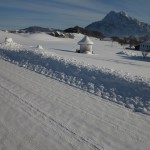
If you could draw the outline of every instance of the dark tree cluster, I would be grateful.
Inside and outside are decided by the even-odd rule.
[[[136,46],[145,41],[149,41],[150,40],[150,36],[146,35],[147,36],[138,37],[138,38],[134,36],[124,37],[125,38],[120,38],[116,36],[112,37],[111,38],[113,42],[117,42],[121,45],[129,45],[130,48],[133,48],[131,47]]]
[[[64,30],[64,32],[69,33],[79,33],[89,36],[99,38],[101,39],[105,37],[104,36],[101,32],[88,30],[78,26],[74,26],[76,27],[69,28]]]

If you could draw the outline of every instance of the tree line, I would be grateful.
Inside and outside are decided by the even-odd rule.
[[[111,37],[112,41],[113,42],[117,42],[121,45],[123,46],[124,45],[129,45],[130,49],[131,48],[134,46],[138,45],[143,42],[148,41],[150,40],[150,36],[148,35],[140,37],[131,36],[122,38],[120,38],[116,36]]]

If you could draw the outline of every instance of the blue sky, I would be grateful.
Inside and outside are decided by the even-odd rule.
[[[150,0],[0,0],[0,29],[17,29],[24,28],[26,27],[35,25],[45,27],[64,29],[73,26],[78,25],[82,27],[84,27],[91,23],[95,21],[101,20],[106,14],[112,10],[115,11],[126,11],[128,15],[136,18],[142,21],[150,24],[150,10],[149,8],[150,4]]]

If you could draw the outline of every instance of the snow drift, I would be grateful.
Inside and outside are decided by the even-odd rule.
[[[146,114],[150,114],[150,82],[148,79],[136,76],[132,76],[128,74],[123,74],[118,72],[111,69],[103,68],[87,65],[80,63],[75,60],[65,59],[65,58],[50,52],[44,49],[41,45],[36,47],[29,47],[21,45],[16,43],[11,40],[6,41],[0,45],[0,58],[16,64],[21,67],[24,67],[31,70],[39,73],[66,83],[70,85],[91,93],[101,97],[107,100],[109,100],[122,105],[131,109],[135,111],[141,112]]]

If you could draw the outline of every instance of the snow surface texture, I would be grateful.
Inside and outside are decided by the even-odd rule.
[[[70,85],[99,96],[107,100],[109,100],[122,105],[136,111],[147,114],[150,114],[150,81],[145,78],[136,76],[132,76],[128,74],[122,74],[117,71],[111,69],[103,68],[87,65],[80,63],[75,60],[65,59],[65,58],[46,50],[41,46],[30,47],[21,45],[16,43],[11,40],[6,41],[0,45],[0,57],[8,61],[16,64],[20,66],[20,67],[24,67],[42,74],[53,78],[66,83]]]
[[[148,115],[138,114],[131,111],[119,105],[103,100],[99,97],[68,85],[64,83],[44,76],[24,68],[10,63],[0,59],[0,149],[3,150],[149,150],[150,144],[150,118]]]

